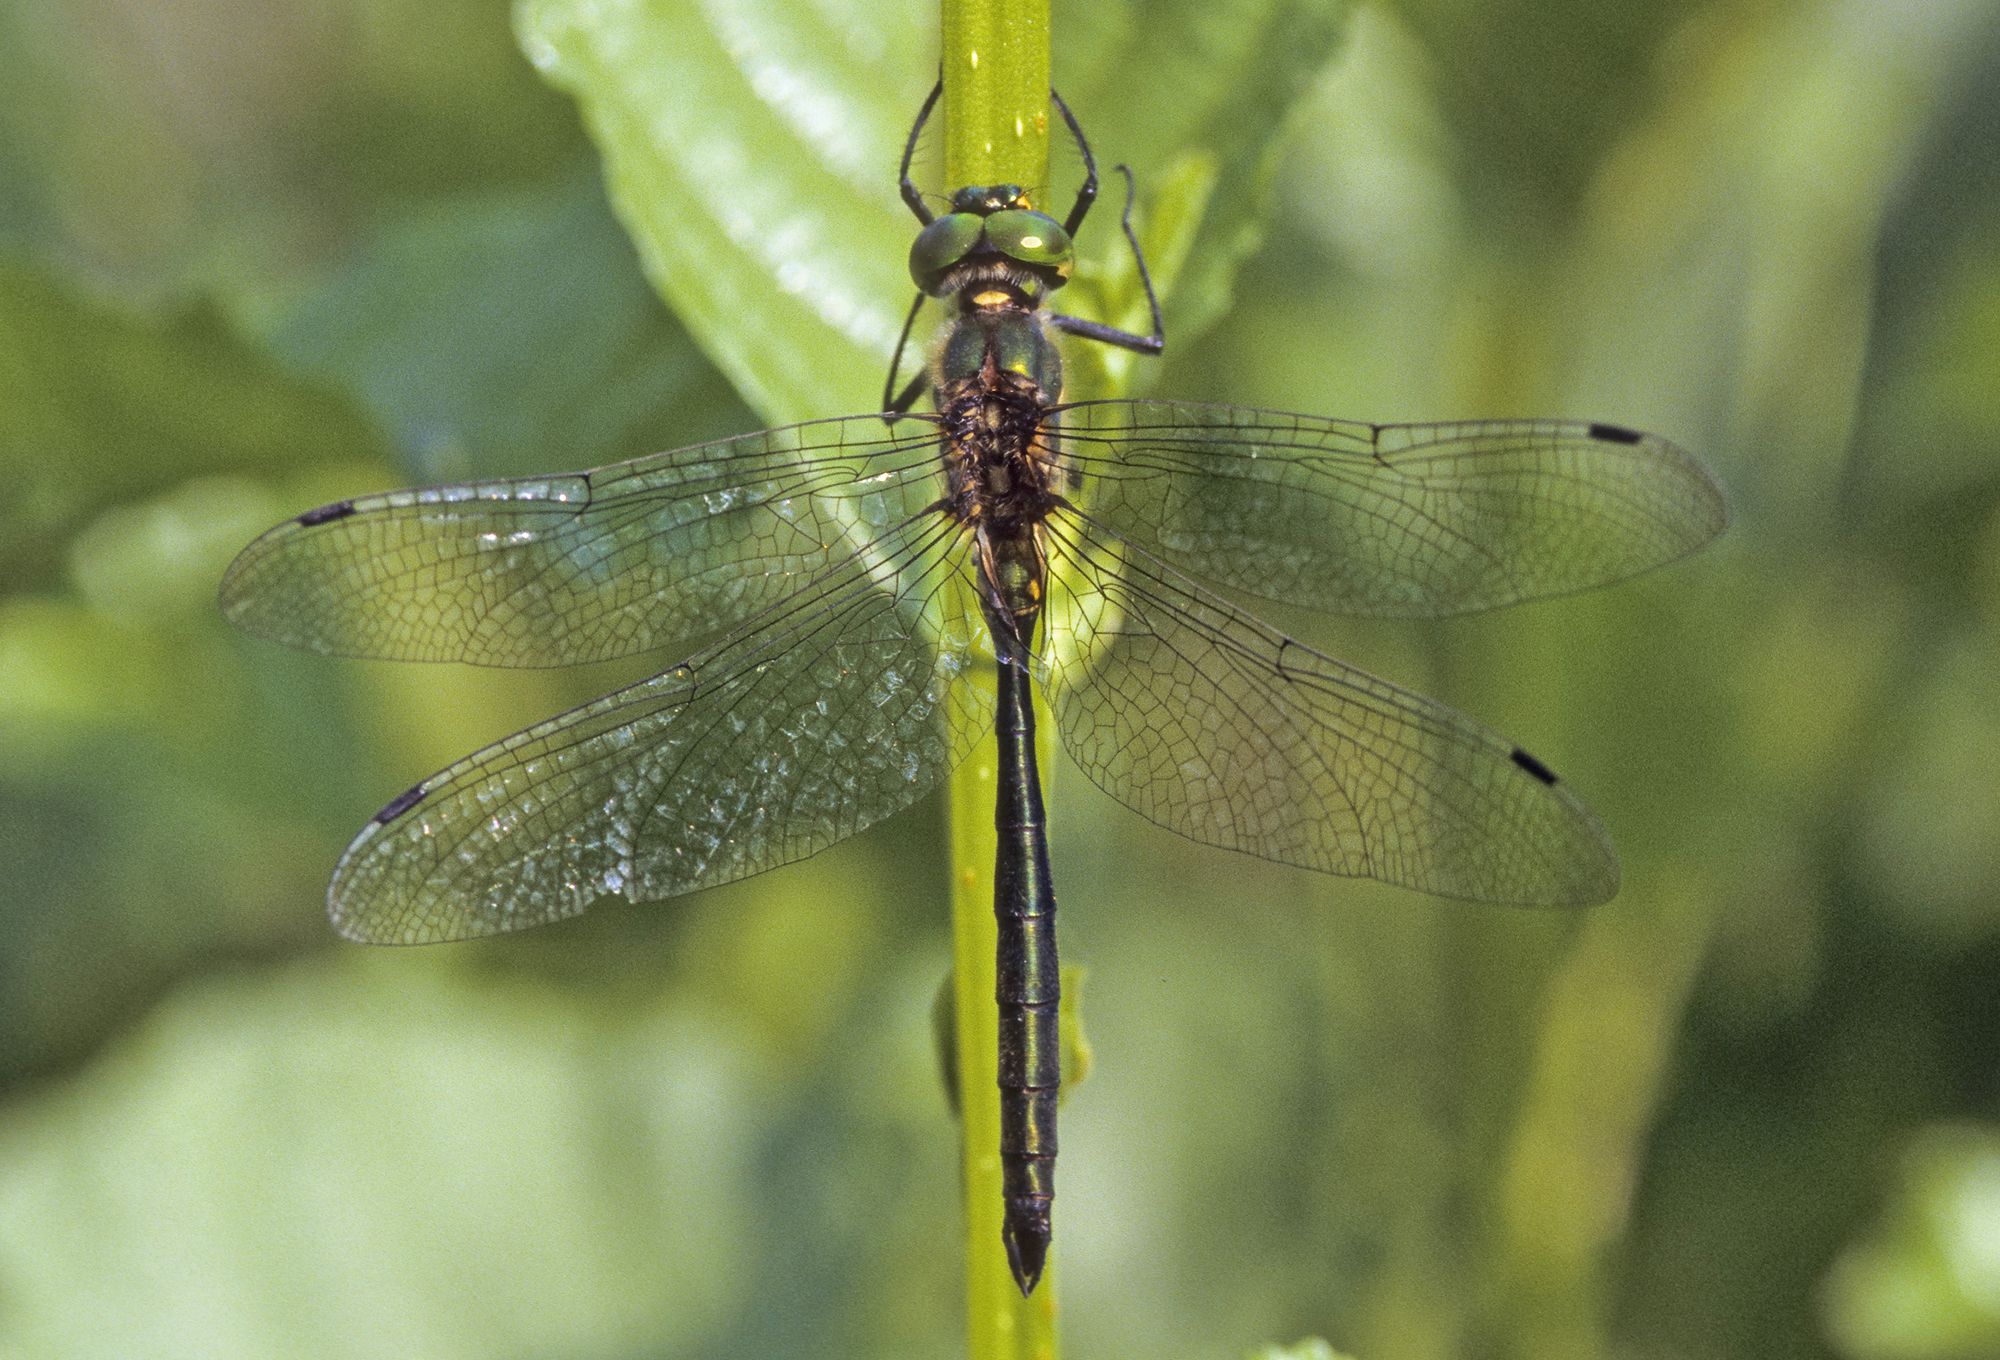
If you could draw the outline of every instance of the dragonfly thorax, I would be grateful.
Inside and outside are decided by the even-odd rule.
[[[946,447],[954,516],[973,530],[982,608],[1004,654],[1010,639],[1020,644],[1017,655],[1031,645],[1044,598],[1047,564],[1043,539],[1045,519],[1060,499],[1052,487],[1053,465],[1043,433],[1041,408],[1024,378],[998,372],[996,388],[981,391],[976,379],[965,380],[946,408]]]
[[[992,368],[990,385],[978,376],[953,382],[939,393],[950,510],[962,522],[1005,525],[1042,520],[1057,499],[1052,458],[1044,436],[1044,404],[1034,383],[1018,374]]]
[[[940,414],[946,413],[948,402],[967,391],[961,384],[972,380],[980,391],[999,391],[999,379],[991,374],[1005,374],[1025,380],[1033,390],[1028,399],[1038,407],[1060,402],[1065,384],[1060,354],[1042,313],[1023,303],[1018,294],[1002,293],[960,315],[942,332],[932,357],[931,376],[934,405]]]
[[[1030,313],[1000,312],[963,317],[950,328],[936,363],[934,397],[943,432],[942,447],[949,492],[945,505],[954,519],[985,532],[1008,536],[1045,519],[1060,493],[1045,427],[1049,406],[1060,397],[1060,361],[1037,316]]]

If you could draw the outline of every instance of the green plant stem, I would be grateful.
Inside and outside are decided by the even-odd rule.
[[[1054,1255],[1033,1296],[1023,1299],[1010,1272],[1001,1237],[1002,1191],[1000,1170],[994,890],[997,741],[990,726],[953,778],[950,803],[956,1064],[961,1122],[967,1276],[967,1353],[971,1360],[1053,1360],[1057,1354]],[[1039,185],[1047,179],[1049,60],[1048,0],[942,0],[942,66],[946,186],[1001,183]],[[990,664],[959,683],[993,686]],[[1047,728],[1039,733],[1039,764],[1051,768]]]
[[[947,187],[1004,183],[1036,187],[1046,182],[1050,136],[1050,33],[1048,0],[943,0],[941,58]]]

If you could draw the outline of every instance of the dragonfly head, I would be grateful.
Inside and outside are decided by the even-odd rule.
[[[963,187],[952,196],[951,211],[926,225],[909,252],[911,273],[918,287],[929,296],[946,297],[978,283],[1006,283],[1036,298],[1063,285],[1070,276],[1074,261],[1073,242],[1061,223],[1032,207],[1026,191],[1015,185]]]
[[[990,216],[1001,211],[1016,209],[1033,210],[1033,204],[1026,189],[1013,183],[987,186],[969,186],[958,190],[952,195],[950,211],[954,213],[967,213],[982,217]]]

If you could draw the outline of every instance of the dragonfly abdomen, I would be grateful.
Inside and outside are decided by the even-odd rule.
[[[996,727],[999,751],[995,893],[1001,1157],[1004,1203],[1003,1236],[1013,1273],[1025,1296],[1042,1274],[1051,1232],[1060,1054],[1057,1018],[1060,988],[1055,932],[1056,907],[1048,849],[1045,812],[1035,754],[1035,724],[1025,650],[1001,644]],[[995,619],[996,637],[1006,621]]]

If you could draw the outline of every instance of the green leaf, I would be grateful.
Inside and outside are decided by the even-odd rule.
[[[605,160],[612,199],[655,285],[751,405],[773,423],[876,408],[885,364],[913,289],[903,265],[915,224],[894,193],[894,166],[911,120],[935,73],[931,39],[911,50],[910,36],[928,34],[931,7],[916,0],[839,0],[832,4],[764,10],[631,1],[526,0],[516,9],[521,45],[547,78],[576,96]]]
[[[753,1267],[756,1132],[771,1120],[743,1048],[691,1009],[617,1012],[536,984],[454,981],[447,956],[348,953],[340,966],[295,966],[252,982],[226,981],[182,993],[86,1073],[36,1101],[13,1104],[0,1124],[0,1275],[8,1281],[0,1353],[46,1357],[363,1357],[670,1354],[698,1344],[738,1310]]]
[[[537,187],[461,195],[408,215],[376,234],[341,272],[275,322],[269,339],[275,351],[298,368],[349,390],[375,414],[403,454],[410,479],[429,482],[587,467],[742,429],[753,420],[650,290],[594,179],[578,173]]]
[[[1989,1128],[1936,1128],[1919,1134],[1903,1159],[1899,1185],[1881,1223],[1837,1260],[1824,1293],[1826,1322],[1841,1354],[1864,1360],[1966,1360],[2000,1353],[2000,1134]]]
[[[0,581],[12,589],[49,583],[62,556],[58,548],[100,508],[176,485],[190,476],[249,468],[271,469],[369,457],[379,446],[370,425],[336,396],[284,372],[263,355],[235,340],[206,312],[158,322],[128,317],[92,305],[22,264],[0,261],[0,446]]]
[[[288,291],[339,257],[368,225],[417,201],[476,185],[543,179],[577,157],[582,142],[570,111],[520,62],[502,7],[489,0],[319,0],[307,5],[267,5],[227,0],[156,23],[148,6],[0,5],[0,238],[22,245],[135,304],[206,297],[228,310],[258,307],[271,290]]]
[[[1319,1338],[1309,1338],[1290,1345],[1268,1345],[1250,1353],[1248,1360],[1350,1360],[1345,1354],[1334,1350],[1330,1344]]]
[[[1128,162],[1139,179],[1142,202],[1162,184],[1206,207],[1197,235],[1174,285],[1168,319],[1169,355],[1206,331],[1231,306],[1234,274],[1263,241],[1272,181],[1292,111],[1340,48],[1348,7],[1343,0],[1171,0],[1145,7],[1075,6],[1062,13],[1054,40],[1057,85],[1077,112],[1102,167]],[[1125,249],[1116,232],[1102,228],[1085,255],[1102,263]],[[1201,192],[1203,177],[1213,174],[1213,196]],[[1118,202],[1115,180],[1102,202]]]

